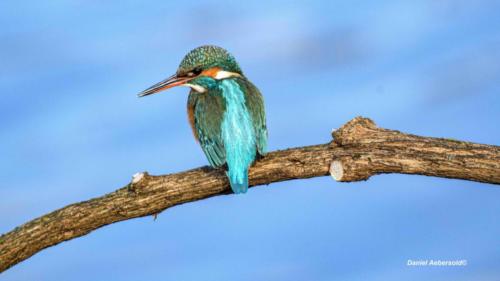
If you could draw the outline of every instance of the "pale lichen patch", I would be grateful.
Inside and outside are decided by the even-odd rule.
[[[334,180],[339,181],[341,181],[344,173],[343,169],[342,162],[337,160],[333,160],[330,166],[330,174]]]
[[[143,172],[138,172],[140,173],[135,173],[132,177],[132,184],[136,184],[140,182],[145,176],[145,173]]]

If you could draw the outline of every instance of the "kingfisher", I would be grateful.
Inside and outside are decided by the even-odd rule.
[[[177,86],[185,86],[190,87],[187,105],[188,118],[194,135],[212,167],[224,169],[229,180],[232,191],[237,194],[248,192],[248,170],[254,161],[264,156],[267,150],[267,137],[268,137],[263,97],[257,87],[247,79],[233,56],[223,48],[209,45],[205,45],[192,50],[183,58],[175,74],[164,80],[139,93],[139,97],[150,95]]]

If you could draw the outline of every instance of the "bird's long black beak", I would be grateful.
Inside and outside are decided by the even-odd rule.
[[[179,77],[175,74],[170,77],[154,85],[143,91],[138,94],[139,97],[143,97],[149,95],[154,94],[159,92],[173,87],[182,85],[192,79],[192,77]]]

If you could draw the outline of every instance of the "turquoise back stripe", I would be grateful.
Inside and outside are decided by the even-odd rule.
[[[220,88],[223,96],[226,102],[226,108],[222,122],[221,133],[226,153],[226,161],[228,168],[228,176],[232,188],[235,193],[241,193],[246,192],[248,185],[248,169],[254,160],[256,155],[256,139],[251,116],[245,104],[245,96],[237,82],[231,79],[224,79],[220,84]]]

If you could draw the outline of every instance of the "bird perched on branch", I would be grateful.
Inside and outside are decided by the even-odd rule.
[[[187,105],[189,120],[194,134],[200,144],[212,167],[225,169],[232,189],[234,193],[245,193],[248,188],[248,170],[254,161],[265,154],[267,149],[267,131],[263,98],[259,91],[244,75],[240,67],[233,56],[224,49],[216,46],[201,46],[189,52],[183,59],[174,75],[156,84],[140,93],[140,97],[150,95],[177,86],[187,86],[191,88]]]

